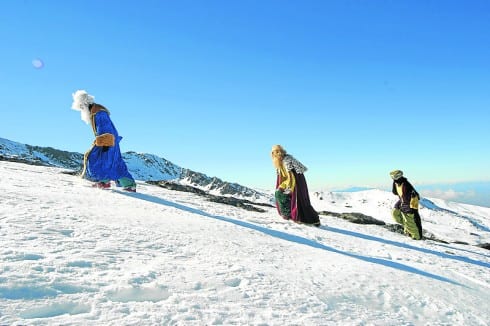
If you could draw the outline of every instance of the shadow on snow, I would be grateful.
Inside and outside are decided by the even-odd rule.
[[[444,258],[451,259],[484,267],[490,268],[490,263],[483,262],[466,257],[457,255],[449,254],[433,250],[419,247],[411,245],[406,243],[389,240],[382,238],[377,237],[356,232],[330,227],[322,227],[322,229],[328,230],[337,233],[360,238],[372,241],[375,241],[387,244],[417,251],[438,256]],[[446,246],[447,247],[453,249],[452,247]]]
[[[462,215],[449,209],[441,208],[431,201],[425,198],[421,199],[421,204],[425,207],[432,210],[436,211],[440,211],[448,213],[466,220],[470,223],[476,228],[483,231],[488,232],[490,232],[490,228],[489,228],[476,219],[468,216]]]
[[[214,215],[208,213],[201,210],[165,200],[155,196],[139,193],[135,193],[117,192],[124,195],[158,204],[173,207],[191,213],[218,220],[223,221],[254,230],[284,240],[343,255],[371,263],[385,266],[431,278],[437,280],[457,285],[465,286],[461,284],[445,277],[430,273],[399,263],[384,259],[369,257],[343,251],[321,244],[317,242],[300,236],[289,234],[288,233],[267,228],[254,224],[226,217]],[[371,240],[381,241],[387,243],[395,244],[413,249],[420,249],[415,247],[396,242],[348,231],[332,228],[327,228],[323,227],[323,229]],[[450,255],[447,255],[448,258],[454,258]]]

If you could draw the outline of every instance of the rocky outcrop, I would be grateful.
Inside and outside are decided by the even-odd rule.
[[[245,198],[256,199],[263,199],[266,195],[250,188],[245,187],[235,183],[230,183],[222,180],[216,177],[209,177],[204,174],[187,169],[183,169],[180,178],[182,181],[182,183],[186,183],[209,191],[215,193],[222,195],[227,195],[240,196]]]
[[[333,216],[344,219],[352,223],[359,224],[366,224],[383,225],[387,224],[385,222],[378,220],[370,216],[361,213],[353,212],[343,213],[339,213],[324,211],[319,212],[320,215],[326,215]]]
[[[265,210],[255,206],[265,206],[272,207],[272,205],[256,203],[244,199],[240,199],[232,197],[226,196],[220,196],[209,194],[209,193],[198,188],[187,185],[180,184],[170,181],[146,181],[150,184],[159,186],[167,189],[172,190],[187,192],[193,193],[204,197],[208,200],[213,202],[220,203],[237,207],[242,208],[246,210],[258,212],[265,212]]]
[[[485,243],[481,244],[476,245],[481,248],[483,248],[489,250],[490,250],[490,243]]]
[[[224,181],[216,177],[209,177],[205,174],[182,168],[165,159],[152,154],[140,153],[130,151],[122,154],[129,170],[135,179],[145,181],[170,181],[200,189],[204,192],[219,196],[236,197],[250,200],[256,202],[271,202],[271,196],[241,185]],[[60,167],[71,170],[73,175],[80,174],[83,162],[83,154],[59,150],[49,147],[43,147],[27,145],[0,138],[0,160],[5,160],[29,164]]]
[[[21,144],[0,138],[0,160],[10,161],[35,165],[49,166],[53,166],[71,169],[78,169],[82,163],[83,155],[79,153],[59,150],[49,147],[41,147]]]

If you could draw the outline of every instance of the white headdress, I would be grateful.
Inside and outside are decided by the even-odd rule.
[[[89,95],[85,90],[77,90],[76,92],[72,94],[73,99],[72,108],[73,109],[81,112],[81,119],[88,124],[89,122],[90,124],[90,116],[89,105],[94,103],[94,96]]]
[[[85,90],[77,90],[76,92],[72,94],[73,99],[72,108],[72,109],[80,111],[81,110],[93,103],[94,103],[94,96],[89,95]]]

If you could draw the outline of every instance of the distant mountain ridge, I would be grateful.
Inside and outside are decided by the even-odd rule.
[[[140,153],[130,151],[122,154],[129,170],[135,179],[145,181],[170,181],[185,185],[189,185],[203,190],[211,194],[226,196],[233,196],[247,199],[254,202],[270,202],[270,195],[258,191],[238,184],[224,181],[216,177],[210,177],[202,173],[183,168],[165,159],[152,154]],[[80,170],[83,163],[83,154],[75,152],[71,152],[60,150],[50,147],[42,147],[23,144],[6,139],[0,137],[0,160],[20,162],[29,164],[58,167],[76,171]]]

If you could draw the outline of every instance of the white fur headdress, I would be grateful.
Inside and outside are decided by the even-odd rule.
[[[95,97],[91,95],[90,95],[84,90],[77,90],[76,92],[72,94],[73,99],[72,108],[72,109],[80,111],[88,109],[88,106],[94,102]]]

